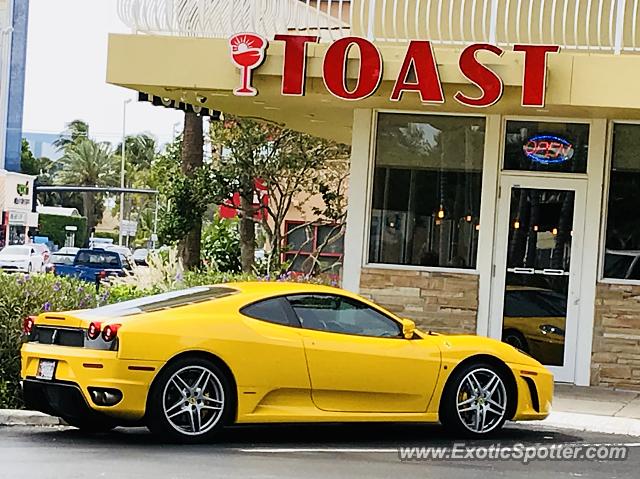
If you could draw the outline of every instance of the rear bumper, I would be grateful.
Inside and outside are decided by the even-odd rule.
[[[92,411],[126,422],[138,421],[144,417],[148,392],[153,379],[164,363],[153,361],[127,361],[118,359],[116,351],[89,350],[84,348],[26,343],[21,349],[22,363],[21,375],[24,382],[25,400],[35,409],[50,414],[63,417],[76,410],[83,412]],[[122,393],[122,398],[115,406],[100,406],[94,403],[89,392],[89,388],[101,388],[116,389]],[[40,359],[56,360],[57,364],[53,380],[49,381],[36,379]]]

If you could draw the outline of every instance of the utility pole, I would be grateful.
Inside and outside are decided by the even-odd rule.
[[[120,185],[121,189],[125,189],[125,178],[126,144],[126,119],[127,105],[133,100],[128,99],[123,102],[123,129],[121,149],[121,172]],[[123,246],[123,227],[125,216],[125,194],[123,190],[120,195],[120,217],[119,222],[120,226],[119,231],[119,245]]]

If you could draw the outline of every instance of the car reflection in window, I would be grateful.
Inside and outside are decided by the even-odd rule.
[[[532,288],[530,289],[507,289],[505,296],[503,333],[502,340],[529,354],[544,364],[559,366],[563,364],[566,315],[567,309],[567,295],[551,290]]]

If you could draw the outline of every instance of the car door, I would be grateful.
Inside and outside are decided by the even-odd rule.
[[[367,304],[345,296],[325,294],[289,295],[288,301],[300,322],[311,385],[313,402],[320,409],[328,411],[390,413],[413,413],[426,411],[438,377],[441,360],[440,350],[430,338],[405,339],[402,334],[402,327],[400,323],[383,312]]]

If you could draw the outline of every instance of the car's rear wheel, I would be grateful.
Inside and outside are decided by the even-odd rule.
[[[458,434],[474,437],[483,437],[500,430],[506,420],[510,405],[509,388],[502,372],[492,364],[482,363],[476,363],[467,365],[455,371],[448,382],[441,400],[440,409],[440,418],[443,425]]]
[[[181,442],[195,443],[210,440],[216,436],[223,427],[232,421],[235,399],[229,378],[226,373],[213,363],[205,359],[193,357],[180,359],[163,369],[155,381],[149,393],[147,416],[147,425],[152,432],[167,440]]]

